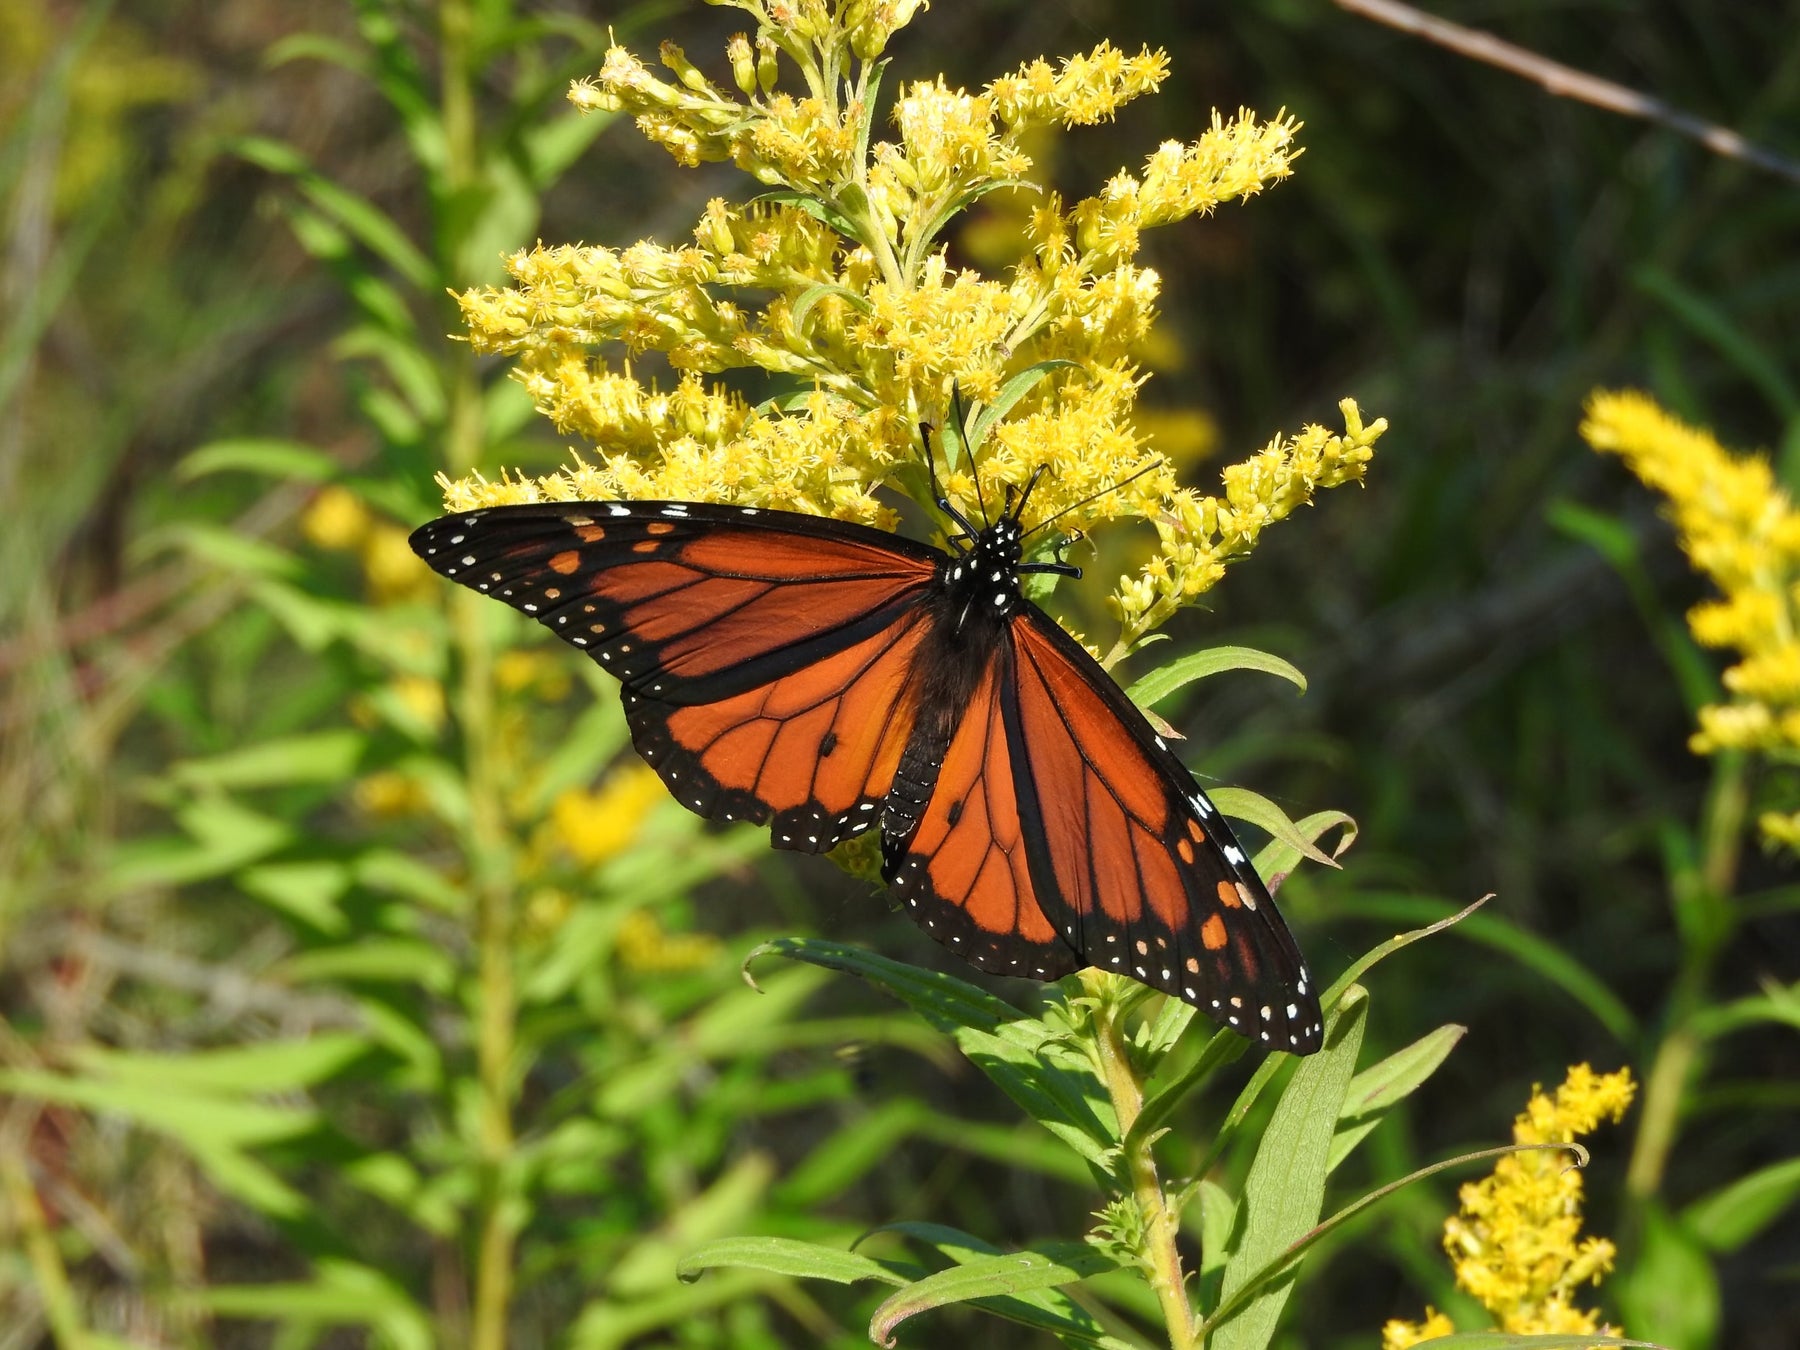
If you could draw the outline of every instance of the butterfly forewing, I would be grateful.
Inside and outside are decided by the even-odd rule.
[[[913,658],[923,626],[915,599],[934,574],[935,552],[894,535],[840,522],[717,505],[670,503],[572,503],[506,507],[445,517],[416,532],[413,546],[437,571],[525,611],[619,677],[635,746],[684,805],[709,818],[771,822],[776,845],[816,853],[870,827],[910,730]],[[808,533],[795,533],[794,520],[806,519]]]
[[[1271,1047],[1307,1054],[1319,1046],[1322,1019],[1309,972],[1265,888],[1220,814],[1127,698],[1086,652],[1040,611],[1030,607],[1013,624],[1015,678],[1007,711],[1008,733],[1031,847],[1038,902],[1063,937],[1093,966],[1130,976],[1194,1004],[1219,1021]]]

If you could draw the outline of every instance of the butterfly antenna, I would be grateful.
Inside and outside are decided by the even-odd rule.
[[[978,532],[972,524],[950,501],[936,473],[934,456],[931,449],[929,436],[930,428],[928,424],[919,423],[919,433],[926,460],[931,493],[935,505],[972,539]]]
[[[968,438],[968,427],[965,409],[961,399],[959,387],[953,380],[951,394],[951,411],[960,441],[968,455],[970,473],[974,483],[978,507],[985,527],[991,520],[982,493],[980,474],[974,460],[974,449]]]
[[[1046,464],[1040,464],[1034,471],[1019,496],[1016,506],[1012,504],[1010,487],[1008,493],[1008,514],[1015,522],[1022,517],[1030,496],[1038,483],[1050,467]]]
[[[1161,466],[1164,461],[1160,457],[1119,482],[1112,484],[1069,506],[1031,527],[1021,538],[1027,538],[1053,524],[1065,516],[1111,493],[1119,490]],[[1037,480],[1047,466],[1040,466],[1027,488],[1027,496]]]

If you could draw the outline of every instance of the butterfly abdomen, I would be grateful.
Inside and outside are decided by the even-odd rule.
[[[881,822],[885,878],[891,882],[935,790],[947,751],[998,649],[1007,639],[1007,615],[1018,599],[1017,579],[1005,560],[981,559],[978,552],[944,561],[926,602],[929,628],[920,648],[914,699],[919,714],[883,806]],[[1006,603],[995,603],[994,596],[1004,596]]]

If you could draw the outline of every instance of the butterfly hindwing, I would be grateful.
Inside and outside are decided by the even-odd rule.
[[[1221,815],[1137,709],[1085,650],[1036,607],[1026,607],[1012,624],[1014,676],[1002,705],[1040,907],[1085,964],[1128,975],[1198,1006],[1215,1020],[1271,1047],[1304,1054],[1319,1048],[1321,1014],[1309,972],[1273,901]]]
[[[1012,679],[1010,651],[997,646],[944,753],[931,796],[909,838],[896,842],[885,866],[895,895],[927,933],[982,970],[1043,980],[1057,979],[1085,964],[1049,923],[1038,903],[1027,854],[1012,758],[1002,712],[1002,692]]]
[[[923,628],[916,597],[933,576],[936,552],[897,536],[843,522],[726,506],[673,503],[559,503],[495,508],[445,517],[416,532],[413,546],[437,571],[529,614],[619,677],[634,744],[683,804],[708,818],[772,823],[776,846],[819,852],[871,826],[910,729],[913,658]]]

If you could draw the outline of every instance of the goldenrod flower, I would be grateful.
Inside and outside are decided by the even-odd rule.
[[[558,660],[542,648],[520,649],[515,648],[501,653],[494,663],[494,677],[496,685],[505,692],[518,694],[529,693],[538,698],[553,701],[564,698],[572,685],[566,663]]]
[[[571,789],[559,795],[551,807],[550,828],[556,843],[579,863],[594,867],[624,850],[635,838],[646,815],[667,796],[654,771],[641,763],[619,767],[598,791]]]
[[[356,781],[352,791],[353,799],[358,809],[371,816],[379,818],[397,818],[423,814],[430,808],[430,798],[423,784],[414,776],[396,771],[382,770],[368,775]]]
[[[1387,1321],[1382,1330],[1382,1350],[1408,1350],[1422,1343],[1454,1334],[1456,1327],[1447,1316],[1428,1307],[1424,1319],[1416,1324],[1397,1319]]]
[[[410,547],[407,530],[385,523],[372,524],[360,543],[360,555],[370,595],[378,603],[396,603],[429,598],[438,594],[435,576]]]
[[[621,963],[628,969],[643,973],[677,973],[711,966],[722,948],[718,938],[708,934],[671,934],[648,909],[637,909],[627,915],[621,923],[615,938],[615,949]]]
[[[311,501],[300,516],[301,530],[307,539],[319,548],[335,551],[347,551],[360,545],[374,524],[373,517],[358,497],[341,486],[331,485],[323,488]]]
[[[1597,392],[1590,397],[1581,433],[1596,450],[1619,455],[1637,477],[1667,498],[1666,512],[1691,563],[1717,585],[1722,597],[1697,604],[1688,614],[1690,630],[1701,645],[1735,650],[1740,658],[1722,677],[1733,701],[1701,708],[1691,747],[1699,755],[1737,749],[1788,758],[1800,747],[1800,514],[1763,457],[1729,453],[1710,432],[1680,423],[1645,394]],[[1771,813],[1760,821],[1765,837],[1792,846],[1800,836],[1800,818]]]
[[[1553,1150],[1535,1150],[1502,1156],[1490,1177],[1460,1188],[1461,1213],[1446,1221],[1444,1246],[1453,1263],[1458,1286],[1480,1301],[1495,1319],[1497,1330],[1513,1334],[1613,1334],[1591,1310],[1577,1307],[1573,1300],[1582,1286],[1597,1282],[1611,1269],[1616,1249],[1608,1239],[1581,1236],[1582,1175],[1567,1155]],[[1585,1063],[1572,1067],[1553,1097],[1535,1088],[1526,1110],[1514,1121],[1514,1142],[1521,1144],[1566,1144],[1625,1113],[1636,1091],[1628,1070],[1599,1076]],[[1422,1326],[1392,1321],[1384,1329],[1384,1350],[1397,1350],[1456,1330],[1443,1314],[1431,1313]]]
[[[743,206],[710,201],[687,244],[533,248],[510,259],[511,287],[468,291],[459,298],[475,349],[514,357],[517,376],[560,430],[596,442],[599,452],[550,477],[445,482],[449,507],[606,497],[723,501],[836,516],[892,528],[898,521],[876,492],[884,487],[929,502],[919,424],[944,422],[955,389],[974,414],[1007,396],[1010,406],[974,453],[986,489],[1049,466],[1032,506],[1072,532],[1114,519],[1150,522],[1161,547],[1139,576],[1122,579],[1114,596],[1123,652],[1206,588],[1272,524],[1323,488],[1359,480],[1385,421],[1368,421],[1345,399],[1343,434],[1312,426],[1229,471],[1219,497],[1182,489],[1164,452],[1195,450],[1195,423],[1161,446],[1133,416],[1140,376],[1133,359],[1153,330],[1161,278],[1136,262],[1141,232],[1254,194],[1291,173],[1298,124],[1288,117],[1221,116],[1193,143],[1171,142],[1073,207],[1030,183],[1043,128],[1091,125],[1159,86],[1169,72],[1165,54],[1101,46],[1059,64],[1035,61],[973,93],[930,78],[900,88],[891,111],[892,140],[876,136],[874,57],[918,7],[903,0],[730,0],[755,18],[758,30],[729,42],[730,88],[715,84],[672,44],[660,51],[667,78],[621,47],[610,49],[598,77],[571,90],[576,106],[624,111],[682,164],[727,158],[779,193]],[[1014,263],[994,276],[951,266],[941,240],[960,213],[992,190],[1034,193]],[[705,377],[752,368],[783,381],[787,394],[753,407]],[[977,510],[975,477],[967,461],[942,466],[949,497],[968,514]],[[667,392],[635,376],[630,356],[658,351],[678,373]],[[803,76],[804,93],[778,88],[791,69]],[[599,354],[617,343],[625,361]]]

